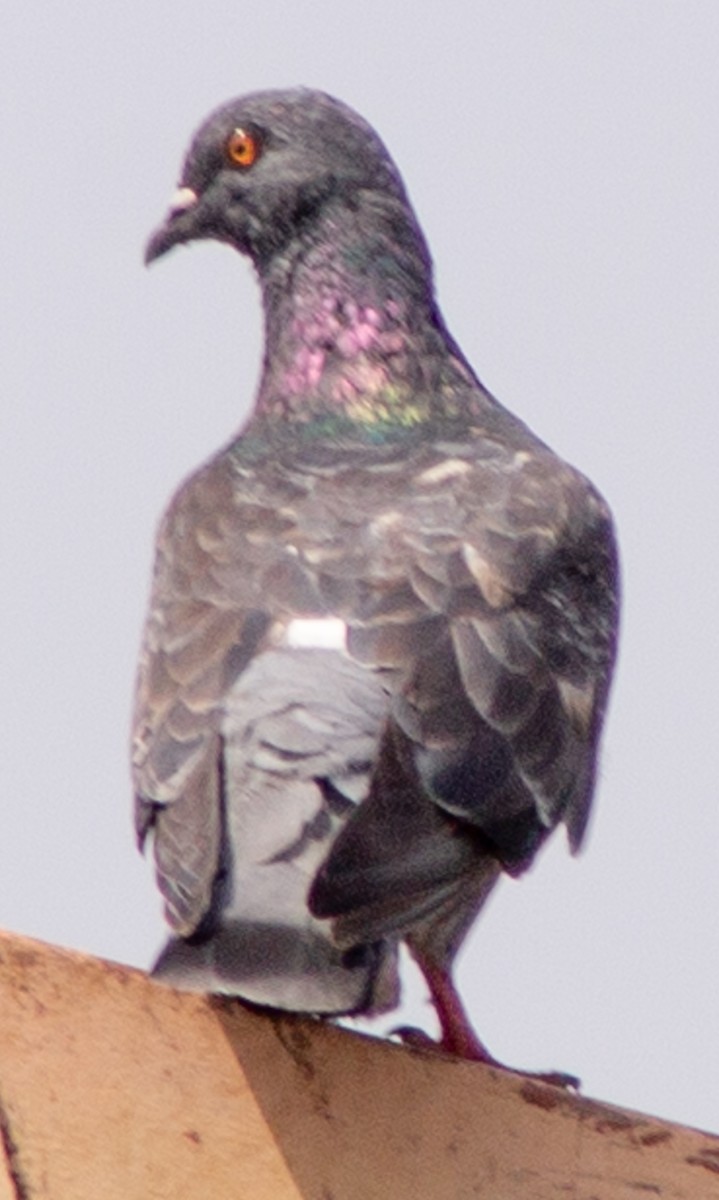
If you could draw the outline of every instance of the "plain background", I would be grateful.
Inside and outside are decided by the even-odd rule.
[[[440,299],[448,324],[489,388],[601,487],[614,508],[621,537],[625,594],[620,665],[605,742],[601,782],[587,850],[572,861],[559,834],[528,877],[502,885],[468,943],[459,968],[459,983],[480,1032],[497,1055],[520,1066],[576,1071],[587,1094],[707,1128],[719,1129],[717,696],[719,579],[717,535],[717,146],[719,7],[714,0],[404,0],[182,3],[16,3],[4,6],[2,39],[1,404],[3,707],[0,921],[10,929],[144,967],[164,936],[151,870],[133,848],[126,746],[133,677],[157,519],[176,483],[238,427],[254,392],[260,352],[259,299],[249,267],[226,248],[205,244],[174,254],[147,274],[140,263],[145,238],[162,217],[190,134],[212,107],[247,90],[304,83],[338,94],[375,124],[401,167],[435,257]],[[429,1019],[423,1000],[412,996],[406,1019]]]

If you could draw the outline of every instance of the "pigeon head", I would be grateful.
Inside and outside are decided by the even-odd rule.
[[[277,428],[294,421],[315,436],[354,437],[405,436],[430,419],[462,419],[482,401],[476,379],[446,330],[435,300],[430,254],[395,164],[372,127],[350,108],[322,92],[301,88],[253,93],[220,107],[203,123],[192,139],[168,215],[147,244],[146,263],[178,245],[205,238],[229,244],[252,260],[260,282],[265,323],[265,355],[254,411]]]
[[[208,238],[228,243],[252,258],[258,268],[282,250],[287,242],[308,226],[332,201],[352,205],[360,193],[380,193],[404,207],[408,204],[400,175],[379,137],[367,123],[349,107],[321,92],[299,88],[258,92],[230,102],[212,113],[193,138],[182,170],[180,182],[165,220],[152,236],[145,251],[148,264],[177,244]]]

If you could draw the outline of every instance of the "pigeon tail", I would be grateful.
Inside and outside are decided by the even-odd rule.
[[[328,935],[306,928],[237,921],[222,924],[206,937],[170,938],[160,954],[152,970],[153,977],[170,986],[186,990],[240,997],[254,1004],[289,1011],[333,1015],[371,1014],[386,1011],[396,1006],[400,997],[394,952],[385,944],[364,945],[343,953],[334,944]]]

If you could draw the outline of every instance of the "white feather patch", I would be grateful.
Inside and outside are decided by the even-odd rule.
[[[434,485],[443,483],[447,480],[467,473],[472,469],[471,464],[461,459],[446,459],[423,471],[416,479],[415,485]]]
[[[284,632],[283,644],[289,647],[336,649],[344,650],[346,646],[347,626],[342,619],[331,617],[325,618],[295,618],[288,623]]]

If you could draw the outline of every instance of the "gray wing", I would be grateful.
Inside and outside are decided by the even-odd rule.
[[[221,728],[224,699],[230,685],[256,653],[272,621],[260,600],[257,565],[249,558],[244,576],[236,572],[228,590],[226,575],[237,537],[232,524],[232,487],[224,463],[218,459],[180,490],[164,519],[157,538],[153,585],[138,671],[132,745],[136,832],[141,846],[152,828],[158,883],[164,897],[168,921],[179,934],[193,934],[210,908],[221,848]]]
[[[363,664],[385,670],[392,693],[390,728],[368,801],[348,821],[316,879],[309,901],[316,914],[334,917],[336,937],[347,941],[389,930],[442,943],[436,957],[450,959],[500,869],[521,873],[557,822],[566,822],[573,849],[579,845],[587,820],[594,783],[598,743],[615,652],[617,611],[617,559],[610,517],[604,502],[582,476],[540,447],[534,452],[498,452],[490,460],[456,454],[414,473],[411,505],[384,526],[396,560],[404,562],[403,606],[370,602],[350,620],[349,649]],[[408,878],[407,847],[416,842],[413,878]]]
[[[166,515],[158,539],[154,584],[139,670],[134,742],[137,834],[141,844],[152,830],[157,879],[173,934],[154,969],[157,976],[182,987],[241,995],[255,1002],[299,1011],[340,1012],[384,1008],[396,1001],[395,950],[388,944],[365,944],[348,953],[336,946],[328,924],[310,915],[306,898],[313,877],[348,812],[366,795],[388,700],[379,680],[339,651],[300,650],[283,645],[288,622],[295,616],[325,616],[327,611],[292,544],[292,500],[302,493],[271,472],[269,484],[249,473],[243,484],[223,455],[182,488]]]

